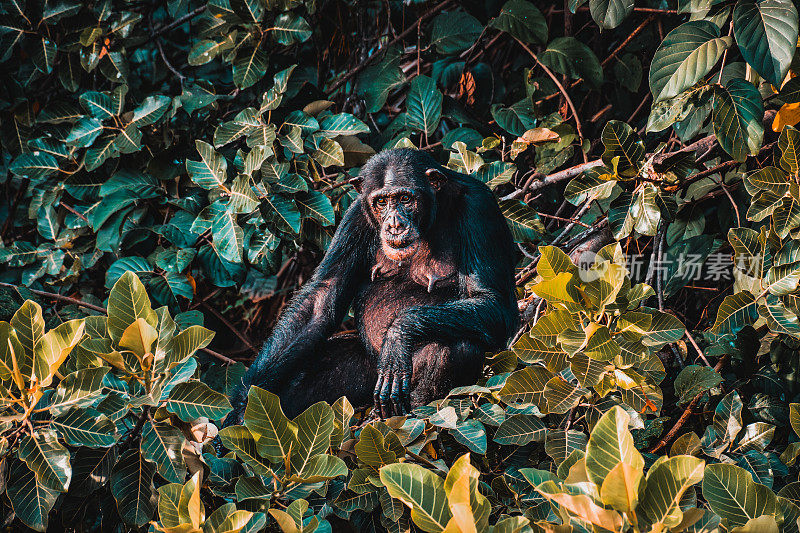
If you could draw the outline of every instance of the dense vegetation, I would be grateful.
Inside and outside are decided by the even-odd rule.
[[[800,63],[797,8],[791,0],[573,0],[563,2],[274,0],[11,0],[0,3],[0,174],[4,191],[0,212],[0,514],[13,529],[311,532],[350,527],[359,531],[574,531],[797,532],[800,527],[800,403],[800,228]],[[320,403],[289,421],[274,395],[253,387],[243,424],[218,431],[226,452],[220,457],[211,442],[230,406],[226,396],[295,288],[308,278],[355,193],[347,182],[374,151],[397,145],[425,149],[452,168],[476,176],[495,192],[520,250],[517,277],[524,325],[508,351],[487,355],[485,378],[407,416],[377,422],[346,401]]]

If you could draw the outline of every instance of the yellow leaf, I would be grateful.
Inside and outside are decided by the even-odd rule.
[[[300,531],[292,517],[287,513],[278,509],[269,509],[269,513],[276,521],[283,532],[284,533],[299,533]]]
[[[800,122],[800,103],[793,103],[791,104],[784,104],[777,112],[772,124],[772,130],[775,132],[781,132],[785,126],[789,125],[793,126]]]
[[[158,338],[158,333],[145,319],[140,317],[135,320],[123,333],[119,343],[121,347],[128,349],[132,351],[141,358],[151,351],[153,344]]]
[[[82,318],[65,322],[45,334],[36,345],[34,352],[34,372],[41,386],[49,386],[53,376],[75,346],[81,341],[84,331],[84,322]]]
[[[540,127],[528,130],[520,137],[515,140],[518,142],[528,144],[539,144],[547,142],[558,141],[560,138],[557,133],[547,128]]]
[[[593,524],[611,531],[620,531],[622,527],[622,517],[618,512],[605,509],[596,504],[591,498],[585,495],[571,495],[563,493],[555,494],[549,494],[538,489],[535,489],[546,498],[552,500],[571,513]]]
[[[750,519],[745,525],[737,527],[731,530],[731,533],[778,533],[779,531],[778,525],[775,519],[772,515],[763,515],[758,517]]]
[[[629,512],[636,508],[638,504],[639,495],[643,474],[641,469],[637,469],[627,463],[621,462],[612,469],[603,481],[600,491],[600,496],[603,503],[623,512]]]

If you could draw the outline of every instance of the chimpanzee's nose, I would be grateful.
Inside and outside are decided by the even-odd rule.
[[[386,228],[389,233],[396,235],[402,234],[406,229],[405,225],[396,214],[391,214],[387,217],[386,224]]]

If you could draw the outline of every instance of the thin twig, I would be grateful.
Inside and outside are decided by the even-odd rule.
[[[591,226],[587,224],[576,219],[570,218],[565,218],[558,216],[548,214],[539,212],[539,216],[559,221],[568,223],[577,224],[586,228],[590,228]]]
[[[71,297],[59,294],[25,288],[25,289],[38,296],[65,302],[96,311],[107,315],[106,309]],[[234,364],[236,361],[208,348],[202,348],[201,350],[218,359],[228,364]],[[18,286],[8,283],[0,282],[0,286],[8,287],[18,289]]]
[[[207,6],[204,5],[200,7],[177,19],[171,23],[155,30],[152,37],[156,37],[176,27],[181,25],[195,17],[201,14],[205,11]]]
[[[674,426],[650,451],[650,453],[655,453],[668,444],[688,420],[697,404],[699,403],[706,391],[704,391],[697,394],[688,405]],[[725,354],[718,361],[714,368],[715,372],[719,372],[722,367],[728,359],[729,355]]]
[[[252,343],[249,338],[232,325],[221,313],[214,308],[205,302],[201,305],[212,314],[219,320],[232,332],[247,346],[252,350],[256,351],[255,347]]]
[[[525,51],[532,57],[536,64],[540,66],[556,85],[561,93],[564,97],[573,115],[576,125],[577,132],[582,145],[584,138],[582,131],[582,128],[579,116],[572,100],[564,87],[552,71],[542,63],[539,60],[535,53],[522,41],[516,37],[513,37]],[[585,152],[581,150],[584,161],[584,163],[589,163]]]
[[[371,55],[366,58],[359,64],[333,83],[326,91],[327,94],[332,94],[340,87],[351,78],[363,70],[383,52],[402,40],[407,36],[417,29],[417,23],[415,23],[399,34],[393,39]],[[419,18],[420,22],[436,14],[447,6],[451,0],[446,0],[428,11],[422,14]]]

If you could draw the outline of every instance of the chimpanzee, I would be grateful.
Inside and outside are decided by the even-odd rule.
[[[520,322],[515,295],[514,272],[515,251],[510,231],[490,189],[475,178],[442,167],[427,153],[410,149],[393,149],[374,155],[351,182],[360,194],[344,216],[323,259],[308,283],[292,299],[231,400],[235,410],[226,423],[238,423],[243,415],[249,385],[256,385],[277,394],[287,415],[294,416],[318,400],[334,401],[345,394],[353,405],[367,405],[372,399],[380,416],[385,418],[445,396],[455,386],[475,383],[480,376],[485,351],[504,347]],[[352,304],[358,335],[333,335]]]

